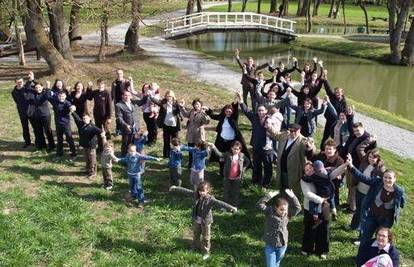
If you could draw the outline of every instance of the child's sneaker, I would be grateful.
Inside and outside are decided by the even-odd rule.
[[[205,255],[204,253],[202,259],[205,260],[207,260],[210,256],[210,254],[206,253]]]
[[[325,254],[321,254],[320,257],[320,259],[325,260],[327,259],[327,255]]]
[[[139,204],[138,202],[138,208],[140,209],[144,209],[144,203],[140,202]]]
[[[110,191],[111,191],[113,187],[110,185],[106,186],[105,185],[105,190]]]

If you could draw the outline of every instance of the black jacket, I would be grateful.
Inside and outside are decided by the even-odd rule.
[[[28,116],[31,117],[50,117],[50,111],[48,103],[48,98],[50,95],[50,93],[48,89],[44,89],[41,93],[36,92],[38,91],[32,90],[26,95],[26,99],[29,106],[28,109]]]
[[[135,127],[135,130],[139,130],[139,125],[138,108],[136,105],[140,106],[146,103],[147,97],[148,96],[146,96],[139,100],[131,100],[131,109],[122,101],[118,102],[115,107],[116,107],[116,118],[117,122],[119,125],[122,132],[122,133],[127,134],[128,132],[127,127],[130,126],[132,131],[132,127]]]
[[[89,148],[93,149],[96,148],[97,142],[97,136],[101,134],[102,131],[97,127],[91,123],[87,124],[84,123],[77,113],[73,112],[72,115],[77,126],[79,130],[79,143],[81,147],[85,148]]]
[[[26,96],[29,92],[27,88],[26,87],[20,88],[22,89],[17,89],[16,86],[15,86],[11,93],[14,101],[16,104],[17,109],[20,115],[21,114],[25,114],[27,113],[28,103],[26,99]]]
[[[160,107],[159,114],[157,121],[157,123],[158,127],[162,128],[164,126],[164,122],[166,115],[167,103],[166,99],[160,100],[150,97],[151,101],[155,104]],[[172,105],[172,112],[176,120],[176,125],[178,132],[181,128],[181,123],[182,119],[178,103],[177,101],[174,101]]]

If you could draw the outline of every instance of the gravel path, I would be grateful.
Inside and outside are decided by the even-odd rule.
[[[191,76],[198,81],[222,87],[232,91],[240,90],[240,80],[241,74],[209,60],[202,59],[198,53],[192,50],[177,48],[172,41],[167,41],[160,37],[154,37],[152,38],[140,37],[140,45],[150,56],[156,56],[166,63],[178,68]],[[368,132],[377,135],[380,147],[391,151],[402,157],[414,159],[414,133],[410,131],[382,122],[359,113],[356,113],[355,120],[363,122]],[[123,44],[124,36],[130,24],[126,23],[115,26],[109,29],[109,39],[112,44]],[[145,24],[150,25],[159,23],[161,19],[183,15],[185,10],[175,11],[164,15],[144,20]],[[84,42],[99,42],[99,35],[97,33],[84,36]],[[224,3],[214,3],[212,5],[221,5]]]

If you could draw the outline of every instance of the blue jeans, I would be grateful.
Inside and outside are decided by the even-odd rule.
[[[282,259],[283,258],[286,251],[287,246],[286,245],[281,247],[274,247],[267,245],[266,245],[264,249],[265,256],[266,260],[266,266],[269,267],[279,267]]]
[[[128,174],[129,183],[130,187],[131,195],[134,199],[136,199],[141,203],[145,202],[144,201],[144,193],[142,185],[141,176],[140,174]]]
[[[390,221],[382,217],[376,217],[370,213],[367,217],[362,220],[360,226],[360,246],[364,246],[369,244],[376,230],[380,227],[384,227],[391,228],[393,224],[393,221],[390,222]]]
[[[361,221],[362,213],[361,207],[363,202],[366,195],[356,190],[356,209],[352,218],[350,227],[351,227],[352,230],[359,230]]]

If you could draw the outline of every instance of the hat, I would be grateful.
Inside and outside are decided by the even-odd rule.
[[[301,126],[300,125],[296,123],[291,123],[293,124],[289,124],[288,129],[292,129],[299,130],[301,129]]]
[[[313,167],[316,169],[320,169],[325,168],[323,162],[319,160],[317,160],[313,162]]]

